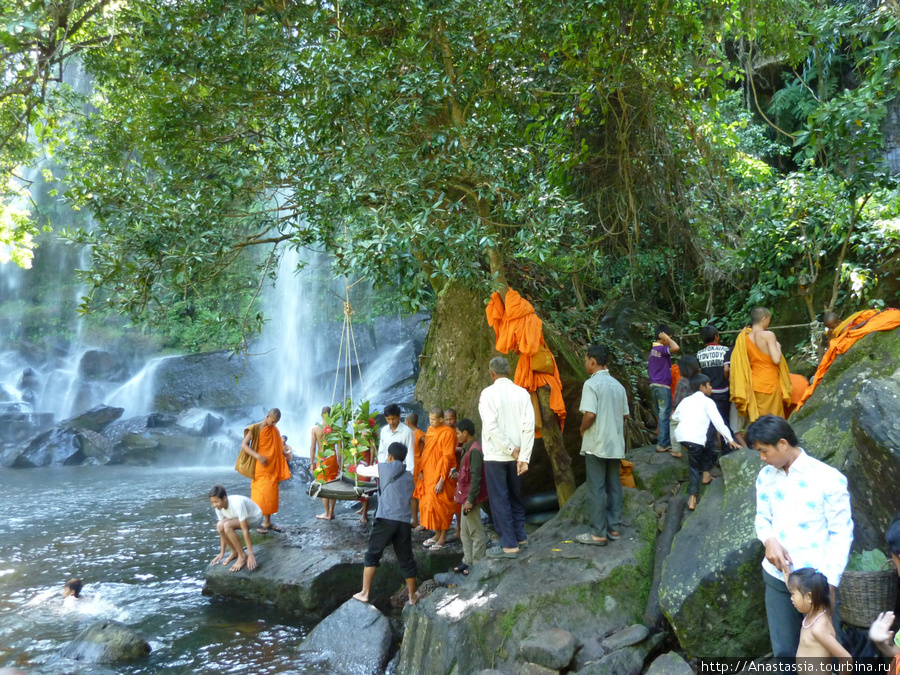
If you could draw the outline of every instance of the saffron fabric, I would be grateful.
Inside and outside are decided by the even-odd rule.
[[[801,398],[797,410],[808,400],[834,361],[837,355],[845,353],[862,337],[872,332],[892,330],[900,326],[900,309],[889,308],[880,312],[869,310],[856,313],[839,325],[835,331],[835,337],[831,340],[828,348],[819,365],[812,381]]]
[[[564,428],[566,413],[562,392],[562,384],[555,358],[551,351],[550,356],[553,363],[553,373],[533,372],[531,365],[531,359],[542,345],[549,351],[543,337],[542,322],[537,316],[532,305],[521,297],[516,291],[508,289],[504,301],[497,292],[493,293],[486,309],[488,324],[494,328],[496,338],[495,347],[502,355],[512,351],[520,355],[514,378],[514,383],[530,392],[536,392],[541,386],[550,386],[550,409],[558,415],[560,428]],[[539,431],[535,437],[541,437]]]
[[[455,449],[457,444],[456,431],[443,423],[440,427],[429,427],[425,437],[425,447],[422,457],[422,471],[424,479],[424,493],[420,503],[420,522],[428,530],[449,530],[457,506],[454,500],[455,484],[451,485],[449,474],[456,465]],[[440,478],[444,481],[443,491],[439,494],[433,492]]]
[[[423,441],[426,433],[417,428],[412,431],[415,438],[414,443],[415,447],[414,458],[414,470],[413,474],[415,482],[415,486],[413,498],[420,500],[424,497],[424,480],[417,477],[422,473]]]
[[[788,366],[784,358],[777,365],[748,338],[751,328],[745,328],[737,337],[732,353],[730,376],[731,399],[734,403],[740,416],[748,418],[751,423],[762,415],[773,414],[781,417],[785,417],[785,408],[789,406],[792,388]]]
[[[265,465],[258,460],[256,464],[255,476],[251,484],[251,498],[260,508],[264,516],[270,516],[279,510],[279,482],[290,478],[291,474],[283,453],[283,442],[277,426],[260,425],[259,440],[257,452],[268,460]]]

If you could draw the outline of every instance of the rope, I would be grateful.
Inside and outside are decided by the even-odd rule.
[[[767,330],[774,330],[800,328],[806,328],[808,327],[814,330],[819,324],[818,320],[807,323],[779,326],[770,326]],[[679,333],[678,338],[691,337],[699,337],[701,333]],[[737,334],[745,330],[743,329],[720,331],[720,334]]]

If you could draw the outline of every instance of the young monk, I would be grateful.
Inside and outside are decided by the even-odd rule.
[[[783,358],[781,347],[774,333],[768,329],[771,321],[771,313],[765,307],[757,307],[751,311],[751,327],[739,334],[733,350],[730,374],[731,396],[740,414],[751,422],[766,414],[771,414],[785,418],[785,405],[790,405],[792,389],[789,372]]]
[[[334,448],[334,455],[324,458],[321,462],[317,462],[317,455],[324,453],[325,433],[325,416],[331,414],[331,406],[324,406],[321,411],[322,423],[314,425],[311,431],[310,462],[310,468],[324,467],[324,473],[323,480],[327,482],[337,479],[339,471],[338,454],[339,448]],[[334,519],[334,511],[336,504],[336,499],[330,499],[322,498],[324,512],[316,516],[317,519],[328,520]]]
[[[279,482],[289,479],[291,475],[283,453],[283,444],[280,433],[276,425],[281,417],[281,411],[273,407],[262,422],[250,426],[245,431],[242,449],[257,459],[254,479],[251,484],[251,498],[260,508],[264,517],[262,527],[256,531],[264,534],[272,530],[280,533],[281,529],[271,523],[271,516],[277,512],[279,507]]]
[[[453,408],[448,408],[444,413],[444,423],[452,429],[456,434],[457,428],[458,412]],[[455,537],[460,539],[461,533],[461,526],[462,514],[461,505],[457,504],[455,514],[456,524]],[[455,494],[457,483],[458,473],[455,467],[450,475],[451,480],[448,484],[452,494]],[[462,446],[458,442],[455,451],[455,466],[459,468],[462,457]],[[453,541],[453,535],[449,539]]]
[[[422,468],[424,483],[424,496],[421,502],[421,523],[426,529],[435,531],[435,535],[424,542],[424,546],[429,550],[439,550],[444,547],[448,530],[451,526],[456,507],[454,499],[454,492],[449,489],[451,471],[456,468],[455,452],[457,440],[455,431],[444,423],[444,410],[439,407],[433,407],[429,415],[430,425],[425,437],[425,448],[423,453]]]
[[[417,532],[426,529],[420,524],[419,513],[420,500],[424,497],[424,481],[421,466],[423,456],[425,432],[421,431],[418,427],[418,417],[417,413],[409,413],[405,419],[405,423],[411,430],[414,435],[414,475],[415,487],[413,495],[411,499],[412,527]]]

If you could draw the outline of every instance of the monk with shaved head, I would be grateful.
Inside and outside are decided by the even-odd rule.
[[[254,478],[251,484],[251,498],[260,508],[264,517],[262,525],[257,532],[266,533],[270,530],[281,531],[281,529],[271,523],[271,516],[279,510],[279,483],[292,477],[283,453],[283,443],[281,435],[276,425],[281,420],[281,411],[273,407],[262,422],[252,425],[245,430],[242,449],[257,459]]]
[[[429,415],[430,426],[425,436],[425,446],[422,455],[422,468],[424,491],[420,504],[420,522],[425,529],[434,530],[435,534],[423,543],[430,550],[438,550],[444,548],[447,532],[451,525],[456,506],[454,499],[454,489],[450,489],[450,472],[457,467],[455,452],[457,441],[456,432],[444,422],[444,410],[439,407],[433,407]]]

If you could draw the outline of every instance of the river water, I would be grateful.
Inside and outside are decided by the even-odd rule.
[[[0,469],[0,666],[15,666],[30,674],[93,673],[135,675],[149,673],[330,673],[326,667],[300,660],[295,652],[310,626],[293,617],[263,606],[201,595],[205,566],[218,552],[219,543],[214,528],[215,515],[206,496],[211,486],[220,483],[233,493],[249,495],[249,483],[229,467],[173,468],[113,466],[109,467],[66,467],[17,471]],[[154,649],[149,658],[129,666],[91,667],[56,658],[58,651],[81,630],[99,618],[113,618],[136,628]],[[273,522],[294,525],[314,517],[318,502],[306,496],[303,484],[293,479],[282,484],[280,510]],[[62,583],[74,576],[84,579],[83,599],[61,599]]]

